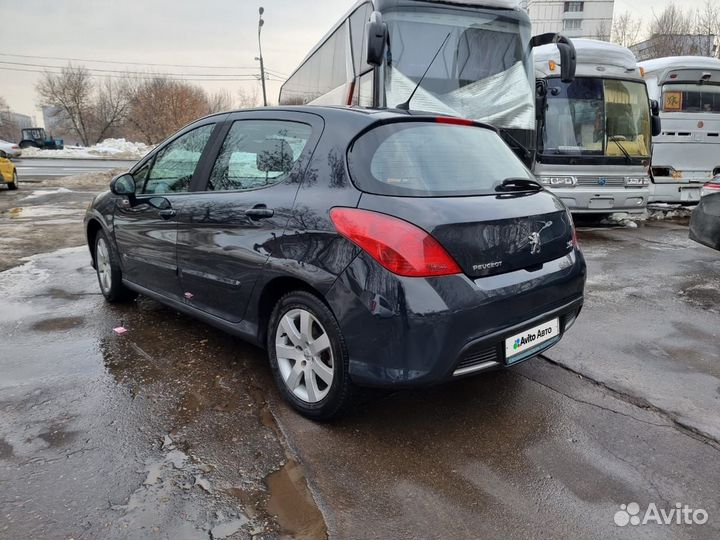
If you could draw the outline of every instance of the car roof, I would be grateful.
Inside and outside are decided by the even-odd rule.
[[[249,109],[238,109],[210,115],[204,119],[224,116],[228,114],[245,113],[270,113],[277,112],[314,114],[329,122],[350,122],[356,125],[366,125],[398,118],[406,118],[422,116],[434,117],[443,116],[437,113],[413,110],[407,111],[396,109],[378,109],[349,106],[307,105],[300,106],[272,106]]]

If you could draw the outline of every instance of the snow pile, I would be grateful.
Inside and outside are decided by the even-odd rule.
[[[638,228],[638,225],[635,220],[641,219],[635,215],[631,218],[629,214],[625,213],[617,213],[609,216],[601,220],[600,223],[602,225],[618,227],[631,228]]]
[[[154,147],[141,143],[128,141],[122,138],[118,139],[111,138],[104,140],[100,143],[90,147],[86,147],[66,145],[63,150],[45,150],[34,148],[27,148],[22,150],[24,157],[38,157],[49,158],[78,159],[109,158],[129,160],[138,160],[146,155]]]
[[[689,219],[695,206],[685,206],[676,204],[658,203],[650,203],[643,213],[639,214],[615,213],[601,220],[600,224],[608,226],[631,228],[638,228],[638,222],[651,221],[658,221],[684,219]]]
[[[88,149],[89,154],[106,157],[127,156],[132,156],[132,158],[139,159],[146,155],[152,148],[144,143],[127,141],[123,138],[117,139],[106,139],[100,143]]]

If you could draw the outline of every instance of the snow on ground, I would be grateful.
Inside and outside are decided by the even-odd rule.
[[[22,200],[25,200],[37,198],[45,196],[58,194],[65,193],[72,193],[71,190],[64,187],[61,187],[57,189],[45,190],[37,190],[33,191],[30,195],[23,197]]]
[[[131,142],[122,138],[118,139],[106,139],[100,143],[90,147],[84,147],[68,145],[62,150],[44,150],[33,148],[29,148],[23,149],[23,157],[35,157],[73,159],[104,158],[127,159],[140,159],[150,151],[153,147],[143,143]]]

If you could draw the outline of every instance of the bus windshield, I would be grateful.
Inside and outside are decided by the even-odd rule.
[[[440,8],[430,8],[426,10],[391,11],[384,14],[389,33],[389,47],[384,73],[385,102],[388,107],[395,107],[407,100],[446,37],[450,36],[422,82],[411,103],[412,109],[466,117],[502,128],[528,130],[534,130],[534,86],[529,23],[518,14],[485,10],[456,10]]]
[[[626,153],[633,157],[648,158],[650,153],[651,127],[648,94],[644,83],[620,80],[589,78],[578,78],[570,84],[562,83],[558,78],[550,78],[548,82],[548,102],[542,136],[543,148],[542,153],[546,155],[577,155],[623,157]]]
[[[720,113],[720,85],[702,84],[679,84],[671,83],[663,86],[663,112]]]

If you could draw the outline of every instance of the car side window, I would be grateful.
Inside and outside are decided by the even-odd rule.
[[[207,190],[212,191],[230,191],[255,189],[279,183],[285,179],[301,155],[312,133],[312,129],[309,125],[297,122],[270,120],[240,120],[233,123],[224,142],[211,172]]]
[[[135,191],[136,195],[142,194],[145,187],[145,184],[152,161],[151,159],[137,171],[133,174],[133,178],[135,182]]]
[[[214,129],[215,124],[208,124],[184,134],[161,150],[156,157],[153,165],[149,172],[143,192],[145,194],[180,193],[189,191],[192,178],[204,149]]]

